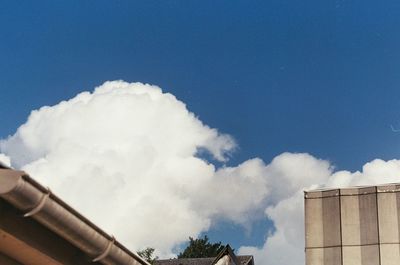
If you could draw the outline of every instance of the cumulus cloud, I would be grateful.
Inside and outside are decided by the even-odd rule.
[[[207,152],[216,160],[224,163],[236,146],[234,139],[203,123],[183,103],[170,94],[153,85],[112,81],[95,88],[93,92],[83,92],[68,100],[32,111],[26,122],[12,135],[0,141],[0,161],[9,165],[11,160],[13,166],[25,170],[80,211],[133,250],[149,246],[155,247],[161,256],[171,255],[174,248],[191,236],[196,236],[210,228],[212,224],[222,219],[248,226],[258,217],[273,220],[275,231],[267,235],[264,246],[243,246],[238,253],[255,255],[257,264],[282,265],[297,265],[304,264],[303,190],[318,187],[329,187],[396,182],[400,180],[400,160],[375,160],[365,164],[360,172],[335,171],[330,162],[305,154],[284,153],[277,156],[268,164],[259,158],[253,158],[233,167],[216,167],[212,162],[200,157],[199,152]]]
[[[195,236],[208,229],[215,218],[225,218],[238,223],[248,222],[250,215],[246,216],[247,212],[254,211],[268,194],[263,175],[263,163],[259,159],[248,161],[235,168],[222,168],[217,170],[213,164],[198,157],[199,150],[209,152],[215,159],[223,162],[236,145],[231,137],[205,125],[180,101],[168,93],[163,93],[159,87],[140,83],[129,83],[121,81],[105,82],[92,92],[83,92],[73,98],[53,106],[48,106],[32,111],[25,124],[21,125],[14,135],[0,141],[0,150],[11,158],[15,167],[22,168],[108,231],[112,232],[123,242],[133,249],[146,246],[153,246],[164,255],[170,254],[173,247],[187,240],[188,236]],[[236,206],[228,208],[230,204]]]

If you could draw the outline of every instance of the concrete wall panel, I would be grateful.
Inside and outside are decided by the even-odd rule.
[[[360,221],[359,200],[359,196],[341,196],[341,207],[342,229],[342,245],[360,245]]]
[[[340,219],[340,199],[338,195],[333,197],[327,197],[322,199],[322,203],[323,225],[323,246],[328,247],[341,246]]]
[[[341,259],[342,261],[341,254],[341,248],[339,247],[332,247],[334,248],[328,247],[330,248],[324,248],[324,263],[322,264],[327,265],[336,265],[341,264]]]
[[[381,265],[399,265],[400,263],[400,248],[398,244],[384,244],[380,246],[381,256]]]
[[[306,225],[305,230],[306,242],[306,246],[311,248],[316,247],[323,247],[323,230],[322,207],[322,198],[317,198],[313,199],[309,199],[305,201],[305,223]]]
[[[315,248],[313,249],[307,249],[306,252],[306,264],[309,265],[320,265],[324,264],[324,249],[322,248]]]
[[[361,247],[359,246],[351,246],[349,247],[343,247],[343,265],[362,265],[361,260]],[[340,263],[339,263],[337,264],[342,264]]]
[[[399,242],[399,231],[398,226],[399,228],[398,215],[398,209],[397,198],[399,193],[378,193],[379,218],[379,223],[380,243],[395,243]]]
[[[377,245],[369,245],[365,246],[361,246],[361,261],[362,265],[379,265],[379,255],[380,257],[379,250],[379,246]]]
[[[360,237],[361,245],[365,245],[376,244],[379,242],[378,235],[378,219],[377,212],[378,214],[377,205],[377,196],[375,192],[374,194],[360,195],[359,198],[360,225]]]

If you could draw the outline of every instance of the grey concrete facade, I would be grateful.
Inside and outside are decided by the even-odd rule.
[[[389,265],[400,264],[400,184],[389,184],[391,185],[313,191],[305,192],[305,239],[306,265]]]

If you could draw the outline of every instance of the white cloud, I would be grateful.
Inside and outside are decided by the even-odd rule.
[[[4,154],[0,153],[0,164],[5,165],[3,166],[10,167],[11,165],[11,161],[9,157]]]
[[[256,264],[263,264],[274,265],[278,264],[283,265],[304,265],[304,247],[303,243],[304,239],[303,214],[303,191],[298,191],[291,197],[279,202],[276,206],[267,209],[266,213],[274,222],[276,230],[273,234],[269,235],[263,247],[259,248],[250,246],[244,246],[239,249],[239,254],[249,254],[254,255]]]
[[[138,83],[128,83],[121,81],[105,82],[93,92],[83,92],[71,99],[50,107],[43,107],[32,112],[26,123],[19,127],[16,133],[8,138],[0,141],[0,150],[10,156],[15,167],[21,167],[64,199],[108,231],[112,232],[131,249],[147,246],[155,247],[163,255],[168,255],[174,246],[208,229],[215,218],[225,218],[240,223],[248,222],[249,217],[244,214],[258,206],[267,194],[262,172],[263,164],[260,160],[249,161],[234,169],[226,168],[216,170],[213,164],[196,157],[198,150],[210,152],[216,160],[225,161],[226,155],[236,147],[233,138],[205,125],[178,100],[171,94],[163,93],[159,87]]]
[[[276,157],[268,164],[258,158],[250,159],[236,166],[218,168],[197,156],[199,150],[208,152],[216,159],[223,162],[236,145],[231,137],[205,125],[179,100],[155,86],[139,83],[128,83],[121,81],[105,82],[92,92],[83,92],[71,99],[49,107],[43,107],[32,112],[26,123],[20,126],[15,134],[0,141],[0,160],[8,164],[10,158],[14,166],[25,170],[99,225],[133,250],[149,246],[155,247],[161,256],[169,256],[173,248],[187,239],[209,229],[213,223],[223,219],[247,226],[256,218],[269,218],[274,222],[276,231],[268,236],[263,247],[246,246],[239,249],[240,253],[254,254],[258,265],[297,265],[304,264],[303,189],[321,186],[342,186],[400,181],[400,160],[387,161],[377,160],[365,164],[361,172],[335,171],[330,163],[307,154],[284,153]]]

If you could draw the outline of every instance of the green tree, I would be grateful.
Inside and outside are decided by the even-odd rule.
[[[210,244],[209,239],[206,235],[202,238],[194,239],[191,237],[189,237],[189,244],[184,251],[178,254],[178,258],[197,258],[212,257],[216,257],[224,248],[224,246],[220,243],[222,242],[215,243],[211,243]]]
[[[148,247],[142,250],[137,251],[137,253],[140,257],[144,259],[151,264],[155,264],[154,263],[158,258],[158,256],[154,256],[154,253],[155,249],[150,247]]]

